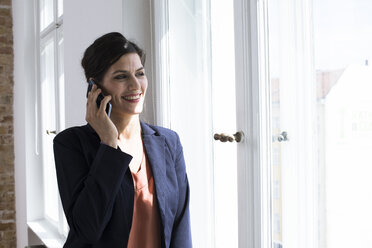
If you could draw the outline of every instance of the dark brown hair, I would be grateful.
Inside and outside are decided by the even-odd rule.
[[[104,35],[98,38],[85,50],[84,55],[82,59],[81,64],[84,70],[87,81],[91,78],[94,78],[95,82],[99,84],[102,80],[106,72],[112,64],[119,60],[122,55],[129,53],[137,53],[141,60],[143,66],[145,62],[145,52],[134,43],[128,40],[121,34],[117,32],[112,32]]]

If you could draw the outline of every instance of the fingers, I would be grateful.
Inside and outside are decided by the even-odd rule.
[[[106,106],[108,102],[112,99],[111,95],[106,95],[108,96],[105,96],[101,102],[100,106],[99,111],[104,112],[105,112]]]
[[[88,97],[87,104],[89,105],[96,102],[96,100],[98,96],[101,92],[101,89],[99,88],[94,84],[91,91],[88,93]],[[93,106],[95,106],[97,108],[96,104],[93,104]]]
[[[86,107],[86,120],[89,122],[93,120],[91,119],[94,119],[98,111],[97,112],[98,108],[96,102],[97,96],[98,98],[99,93],[101,93],[101,89],[100,89],[95,85],[93,85],[92,90],[88,93],[88,97]]]

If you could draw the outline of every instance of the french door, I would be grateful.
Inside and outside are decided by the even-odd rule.
[[[372,73],[369,60],[372,56],[372,44],[370,11],[372,4],[362,0],[240,0],[230,1],[208,0],[169,1],[154,1],[155,16],[161,23],[155,29],[155,42],[159,45],[156,56],[164,66],[157,69],[159,105],[157,122],[178,131],[183,145],[191,189],[191,202],[192,234],[195,247],[320,248],[349,247],[372,247],[368,224],[372,218],[370,211],[372,204],[372,182],[369,178],[372,159],[369,155],[372,132],[372,98],[368,95],[371,91]],[[237,135],[242,135],[242,139],[237,142]]]
[[[236,34],[243,35],[243,24],[248,26],[248,19],[238,25],[240,29],[235,29],[237,12],[242,17],[245,11],[231,1],[201,0],[153,1],[155,24],[154,30],[156,70],[157,116],[157,123],[171,128],[179,133],[183,146],[191,192],[190,207],[193,242],[195,247],[247,247],[254,243],[254,232],[256,223],[260,226],[260,219],[254,216],[262,211],[253,205],[260,202],[260,195],[255,193],[253,188],[261,182],[252,173],[260,174],[251,163],[259,161],[259,157],[250,155],[258,152],[255,134],[259,127],[249,116],[253,110],[250,94],[255,95],[248,87],[250,78],[243,68],[248,64],[240,62],[248,58],[248,54],[240,56],[249,51],[236,44]],[[255,129],[251,127],[252,122],[256,125]],[[238,3],[246,5],[245,0]]]

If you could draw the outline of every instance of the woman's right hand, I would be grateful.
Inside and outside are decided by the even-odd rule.
[[[91,91],[88,94],[86,109],[86,115],[85,119],[93,128],[99,136],[102,142],[116,149],[117,147],[118,132],[116,127],[109,117],[105,111],[107,103],[112,99],[110,95],[104,97],[104,99],[102,100],[99,108],[97,107],[96,100],[98,96],[101,92],[101,89],[94,84]]]

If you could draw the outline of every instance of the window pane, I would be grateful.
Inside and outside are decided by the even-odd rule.
[[[65,122],[65,112],[64,108],[65,104],[64,85],[64,43],[63,30],[63,26],[61,26],[57,29],[58,39],[58,48],[57,46],[58,52],[58,83],[59,103],[58,105],[59,109],[59,114],[58,118],[59,120],[59,124],[58,129],[62,131],[65,127],[64,120]]]
[[[370,155],[372,148],[371,138],[372,134],[372,82],[372,68],[369,64],[372,57],[372,35],[371,31],[372,23],[371,13],[372,9],[372,2],[363,0],[314,0],[314,28],[316,83],[317,87],[317,102],[320,110],[318,115],[319,123],[319,146],[321,154],[319,162],[320,174],[321,195],[320,212],[322,217],[320,221],[321,226],[320,247],[334,248],[363,247],[372,247],[372,241],[370,224],[372,220],[372,181],[370,180],[372,159]]]
[[[39,4],[40,18],[40,32],[41,32],[49,25],[54,21],[54,0],[40,0]]]
[[[269,22],[269,53],[271,96],[271,105],[273,142],[271,147],[272,163],[272,238],[274,247],[297,248],[327,248],[372,247],[369,224],[372,220],[372,183],[370,179],[372,158],[369,154],[372,149],[372,96],[372,67],[370,66],[372,37],[370,30],[372,25],[372,2],[363,0],[344,0],[282,1],[268,0]],[[283,131],[288,135],[286,140]]]
[[[63,0],[58,0],[58,17],[61,17],[63,14]]]
[[[63,30],[63,26],[61,26],[61,27],[57,29],[58,41],[58,48],[57,46],[58,52],[58,90],[59,98],[58,107],[59,115],[57,116],[59,121],[58,130],[64,130],[65,128],[65,113],[64,109],[65,103],[64,98],[65,100],[64,91],[64,62],[63,64],[64,58],[64,43]],[[61,202],[59,198],[60,203],[59,205],[60,217],[59,221],[62,223],[59,223],[61,228],[61,234],[67,237],[67,236],[69,229],[67,221],[63,210]]]
[[[170,84],[170,114],[171,128],[179,133],[184,149],[186,163],[193,166],[187,166],[188,177],[190,181],[191,194],[190,207],[193,242],[196,247],[212,247],[213,220],[212,171],[212,138],[210,134],[211,115],[210,102],[210,80],[209,69],[210,61],[209,24],[210,20],[207,14],[209,10],[209,0],[171,0],[169,4],[169,62]]]
[[[236,132],[236,118],[235,75],[234,30],[233,1],[211,1],[211,30],[212,56],[212,83],[213,133],[225,133],[231,135]],[[238,220],[237,159],[237,142],[227,143],[216,141],[214,144],[214,187],[215,241],[215,247],[238,247]]]
[[[43,158],[44,184],[44,203],[45,217],[57,223],[59,221],[58,204],[58,192],[54,162],[53,147],[53,142],[54,134],[47,134],[47,131],[56,131],[56,108],[55,103],[56,99],[55,88],[55,44],[53,32],[51,36],[50,34],[41,44],[41,55],[40,59],[41,65],[41,110],[42,126]]]
[[[317,139],[316,135],[318,129],[316,113],[317,113],[315,76],[313,71],[311,2],[294,0],[282,1],[269,0],[269,54],[271,98],[272,143],[271,147],[272,179],[272,239],[274,247],[297,248],[317,248],[319,231],[318,220],[318,205],[319,201],[318,192],[318,153],[319,149],[316,145]]]

